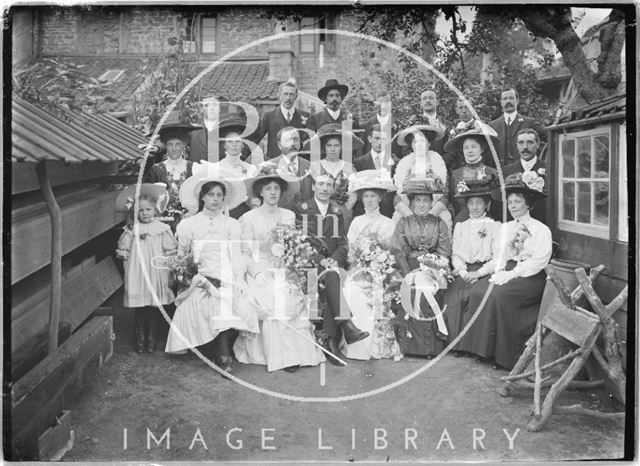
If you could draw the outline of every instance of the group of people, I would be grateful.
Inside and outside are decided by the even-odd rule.
[[[437,95],[432,89],[421,92],[422,115],[416,115],[406,129],[393,123],[388,92],[377,94],[377,113],[362,126],[342,104],[349,88],[330,79],[318,93],[327,108],[311,116],[296,109],[297,87],[289,81],[281,86],[281,106],[262,115],[256,131],[247,139],[258,142],[266,136],[266,162],[252,164],[242,147],[247,121],[237,114],[221,117],[218,127],[224,145],[219,162],[190,162],[185,156],[189,132],[198,126],[169,119],[159,131],[167,158],[149,168],[141,187],[130,186],[119,195],[116,208],[132,215],[118,243],[117,255],[125,260],[125,306],[135,308],[136,350],[154,352],[157,344],[157,305],[176,304],[165,351],[180,354],[196,347],[211,355],[223,371],[232,372],[235,362],[266,365],[268,370],[294,370],[326,361],[341,367],[349,359],[400,358],[404,355],[434,357],[451,343],[455,355],[472,354],[509,370],[514,365],[526,340],[534,331],[545,282],[544,268],[551,258],[552,236],[544,222],[546,168],[537,155],[545,127],[517,112],[517,95],[512,88],[502,92],[503,116],[487,124],[474,120],[464,100],[455,106],[461,122],[451,125],[437,116]],[[286,255],[276,233],[280,227],[302,231],[319,283],[321,339],[308,312],[310,295],[315,293],[295,270],[296,252]],[[198,268],[186,289],[172,290],[166,257],[193,256]],[[402,282],[394,300],[385,299],[384,290]],[[500,200],[505,198],[509,218],[501,218]],[[493,289],[480,309],[488,287]],[[168,223],[158,220],[169,213]],[[320,158],[312,153],[319,146]]]

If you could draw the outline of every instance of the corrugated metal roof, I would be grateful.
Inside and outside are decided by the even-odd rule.
[[[79,163],[87,161],[101,161],[106,162],[131,160],[142,158],[143,154],[138,148],[138,144],[144,144],[148,142],[142,134],[109,115],[81,115],[70,113],[65,114],[68,118],[64,121],[50,113],[14,95],[12,102],[12,161],[37,163],[43,160],[58,161],[69,163]]]
[[[558,124],[583,120],[611,114],[626,111],[626,94],[619,94],[588,105],[572,111],[568,114],[560,119]]]

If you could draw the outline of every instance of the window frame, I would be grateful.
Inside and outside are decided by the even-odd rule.
[[[219,46],[218,23],[218,18],[216,14],[200,14],[198,22],[198,32],[197,37],[199,40],[199,53],[205,55],[214,55],[218,53]],[[204,19],[212,19],[214,22],[214,51],[204,51]]]
[[[559,230],[605,239],[610,239],[614,229],[612,225],[618,222],[617,215],[617,206],[613,204],[616,197],[613,193],[616,178],[613,171],[617,164],[613,163],[615,144],[612,138],[613,132],[610,124],[586,130],[559,134],[557,151],[558,155],[557,160],[557,202],[555,206],[557,210],[557,225]],[[576,220],[567,220],[563,218],[564,212],[564,200],[563,181],[581,182],[589,182],[591,187],[590,200],[591,204],[590,209],[592,222],[595,214],[595,196],[593,192],[593,184],[599,182],[606,182],[609,186],[608,224],[604,226],[580,222]],[[607,136],[609,143],[608,178],[594,178],[594,141],[597,136]],[[591,147],[591,178],[577,178],[578,165],[577,154],[578,147],[576,139],[589,136]],[[565,177],[563,172],[564,162],[562,147],[565,140],[574,140],[574,177]],[[578,199],[578,193],[576,187],[574,209],[577,209]],[[577,219],[577,210],[575,218]]]
[[[313,51],[302,51],[302,41],[303,37],[309,37],[304,35],[299,35],[298,46],[299,55],[308,56],[319,53],[322,47],[323,55],[331,56],[335,56],[337,48],[337,36],[334,34],[331,35],[331,40],[328,40],[327,35],[321,33],[312,36],[313,38]],[[307,19],[313,20],[313,27],[310,29],[336,29],[337,17],[333,15],[327,15],[322,17],[314,16],[304,16],[298,23],[298,30],[300,31],[310,26],[302,26],[303,21]],[[333,43],[332,47],[327,47],[328,43]],[[321,40],[321,36],[324,36],[324,40]],[[321,24],[324,20],[324,26]]]

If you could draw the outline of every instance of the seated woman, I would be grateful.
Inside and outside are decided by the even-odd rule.
[[[466,203],[466,198],[458,197],[459,187],[465,184],[461,182],[471,181],[472,184],[493,181],[497,185],[498,175],[496,169],[483,164],[483,154],[488,148],[488,142],[490,138],[495,148],[498,144],[497,133],[490,126],[482,124],[469,131],[459,134],[448,141],[444,147],[448,154],[456,154],[457,159],[462,155],[464,159],[464,165],[454,170],[451,174],[448,185],[448,195],[446,200],[453,208],[455,214],[453,223],[463,222],[469,218],[469,214]],[[493,208],[492,215],[495,219],[500,214],[499,209]]]
[[[428,253],[434,253],[448,260],[451,250],[451,243],[447,226],[442,219],[430,214],[432,207],[434,194],[441,194],[444,189],[444,182],[437,176],[431,173],[423,177],[413,176],[406,179],[403,188],[411,203],[412,215],[401,218],[396,227],[394,235],[394,247],[397,264],[403,277],[420,268],[419,256]],[[407,328],[401,328],[399,337],[403,344],[402,350],[404,354],[423,356],[430,358],[440,353],[446,347],[446,330],[443,319],[436,319],[434,311],[423,294],[419,303],[419,312],[423,321],[410,316],[407,321]],[[441,310],[443,303],[442,289],[433,295]],[[415,291],[412,290],[411,303],[415,302]],[[407,311],[401,309],[401,318]]]
[[[428,172],[432,172],[446,184],[448,177],[448,172],[444,160],[440,154],[429,149],[433,142],[442,138],[444,133],[442,129],[436,126],[428,125],[416,125],[401,131],[398,135],[398,142],[399,146],[411,145],[412,151],[398,162],[394,177],[394,181],[399,193],[394,219],[397,224],[398,218],[414,215],[409,206],[410,203],[406,195],[402,190],[405,180],[412,175],[420,177],[424,177]],[[429,213],[444,220],[451,232],[452,226],[452,217],[447,208],[447,202],[443,195],[448,190],[444,189],[443,194],[436,194],[433,198],[433,204]]]
[[[311,174],[314,179],[321,175],[328,175],[333,178],[335,187],[331,199],[331,203],[340,210],[345,220],[345,226],[347,230],[353,217],[351,210],[353,206],[347,194],[348,184],[348,177],[355,172],[352,162],[343,159],[343,137],[351,140],[351,153],[362,148],[364,143],[351,132],[343,132],[340,124],[330,124],[322,126],[317,134],[309,140],[310,151],[315,151],[319,145],[321,152],[320,156],[325,158],[320,158],[315,154],[311,154]]]
[[[529,211],[532,202],[546,196],[543,191],[544,180],[533,171],[524,177],[521,173],[508,176],[505,182],[508,208],[514,219],[502,226],[500,251],[497,255],[495,272],[489,277],[479,280],[472,288],[464,315],[464,326],[474,317],[491,282],[494,286],[483,308],[459,344],[458,349],[475,354],[483,358],[495,358],[494,368],[503,367],[509,370],[514,366],[527,340],[534,332],[546,279],[544,268],[550,260],[552,251],[552,236],[548,227],[530,216]]]
[[[240,237],[240,226],[238,221],[226,215],[225,210],[236,206],[246,198],[246,188],[242,182],[231,180],[223,173],[216,177],[205,174],[192,176],[185,181],[180,192],[182,204],[191,210],[198,211],[196,215],[184,219],[178,224],[177,233],[180,256],[192,252],[198,267],[198,273],[193,278],[189,289],[179,295],[175,302],[177,307],[171,325],[165,351],[171,353],[184,353],[186,349],[206,344],[217,339],[216,363],[226,371],[231,372],[232,359],[228,337],[230,328],[257,333],[259,329],[257,318],[249,311],[238,286],[242,270],[240,247],[232,242]]]
[[[449,342],[453,341],[460,333],[463,313],[466,308],[472,286],[480,279],[494,272],[496,258],[499,246],[500,223],[487,216],[487,212],[490,207],[492,192],[494,187],[491,178],[484,180],[470,180],[466,182],[462,181],[457,190],[456,199],[464,201],[470,218],[455,225],[454,229],[451,260],[454,274],[458,276],[445,292],[445,299],[447,306],[445,317],[449,334]],[[459,351],[454,350],[454,355],[459,356]]]
[[[249,308],[260,322],[261,331],[259,335],[241,333],[233,346],[237,360],[243,363],[266,365],[269,372],[282,369],[293,372],[300,366],[314,366],[325,360],[323,353],[316,343],[312,325],[306,313],[306,305],[302,289],[299,285],[287,280],[278,280],[274,270],[281,267],[278,258],[273,253],[272,230],[278,225],[295,225],[295,216],[292,211],[278,207],[278,203],[283,192],[299,189],[298,181],[288,181],[271,165],[265,165],[255,177],[246,181],[247,186],[262,202],[261,206],[246,213],[240,218],[242,243],[242,248],[247,264],[245,278]]]
[[[165,147],[166,159],[151,166],[144,176],[143,181],[147,183],[156,183],[160,182],[165,184],[169,193],[169,201],[166,208],[166,214],[174,219],[171,223],[173,231],[185,213],[180,201],[179,192],[181,186],[187,178],[192,177],[192,161],[188,160],[189,132],[203,128],[189,122],[185,117],[174,111],[166,119],[164,125],[158,130],[160,139]]]
[[[385,304],[375,300],[377,284],[369,272],[356,265],[365,261],[353,256],[359,245],[370,239],[374,240],[382,251],[390,249],[394,228],[393,221],[381,213],[379,208],[383,195],[395,189],[387,170],[364,170],[350,177],[350,192],[356,193],[363,203],[365,214],[354,217],[347,234],[349,245],[349,262],[352,267],[344,284],[343,292],[352,314],[352,320],[356,327],[369,333],[368,337],[351,344],[347,344],[343,351],[347,358],[365,360],[395,357],[397,359],[402,356],[390,322],[388,309],[384,309]]]

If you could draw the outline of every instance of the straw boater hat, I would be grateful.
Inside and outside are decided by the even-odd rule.
[[[430,125],[414,125],[399,132],[398,137],[397,141],[400,146],[405,146],[411,144],[414,134],[419,131],[423,133],[430,143],[443,138],[444,134],[444,130],[438,126]],[[407,140],[408,137],[411,140]]]
[[[203,185],[210,182],[217,182],[222,184],[226,187],[226,192],[224,204],[226,209],[233,209],[247,199],[247,193],[245,184],[233,174],[228,173],[215,167],[211,167],[200,172],[186,179],[180,188],[179,196],[182,206],[186,208],[191,212],[197,212],[199,205],[199,196]]]
[[[455,198],[486,197],[491,198],[495,193],[495,176],[490,173],[485,175],[482,179],[465,179],[460,181],[456,186],[456,191]]]
[[[165,142],[174,137],[180,138],[181,139],[186,138],[188,133],[193,130],[202,129],[202,126],[196,125],[190,122],[185,114],[178,111],[179,110],[174,109],[169,114],[160,128],[158,132],[161,140]]]
[[[161,213],[165,211],[169,198],[165,183],[142,183],[140,186],[140,196],[148,197],[156,200],[156,209]],[[133,210],[137,184],[127,186],[118,196],[115,203],[115,212],[129,212]]]
[[[449,153],[455,154],[462,153],[464,140],[469,137],[473,137],[474,139],[478,139],[488,146],[488,141],[490,138],[495,148],[498,146],[499,141],[497,132],[491,127],[483,123],[478,123],[478,125],[472,129],[459,134],[449,140],[444,146],[444,150]]]
[[[408,195],[433,194],[443,194],[445,186],[443,180],[432,172],[428,172],[423,176],[417,176],[413,175],[406,178],[402,188],[403,192]]]
[[[545,179],[533,171],[527,171],[522,173],[515,173],[508,176],[504,182],[504,188],[507,195],[513,192],[526,194],[536,199],[540,199],[548,197],[545,191]],[[498,189],[493,192],[500,196],[500,190]]]
[[[256,182],[263,180],[275,181],[286,184],[286,188],[281,195],[280,204],[288,203],[300,190],[300,183],[296,177],[279,168],[278,165],[272,162],[265,162],[259,166],[259,171],[254,177],[244,180],[247,191],[251,197],[253,194],[253,188]]]
[[[348,192],[360,192],[366,190],[379,190],[392,192],[397,190],[392,180],[388,171],[384,169],[370,169],[357,172],[349,176],[349,188]]]
[[[321,88],[318,92],[318,96],[322,101],[326,101],[327,94],[330,90],[337,89],[341,94],[343,99],[345,98],[349,90],[348,86],[341,84],[335,79],[329,79],[325,81],[325,86]]]
[[[326,143],[327,140],[333,137],[338,137],[341,141],[343,136],[351,139],[351,145],[353,150],[358,150],[364,146],[364,142],[351,131],[343,131],[341,124],[336,123],[323,125],[313,137],[305,144],[305,148],[310,145],[312,140],[318,140],[322,149]]]

